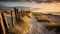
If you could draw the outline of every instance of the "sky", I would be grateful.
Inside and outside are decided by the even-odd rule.
[[[27,1],[32,2],[32,1],[36,2],[45,1],[60,1],[60,0],[0,0],[1,1]]]
[[[60,12],[60,3],[59,2],[55,3],[42,3],[30,2],[10,2],[0,1],[0,6],[9,7],[14,7],[18,6],[22,7],[20,6],[32,8],[29,10],[32,10],[34,12]]]

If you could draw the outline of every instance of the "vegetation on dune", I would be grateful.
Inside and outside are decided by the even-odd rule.
[[[7,11],[6,10],[3,10],[0,13],[3,12],[4,13],[4,15],[7,15],[7,16],[9,17],[10,20],[10,17],[11,17],[11,19],[13,19],[13,22],[15,22],[12,24],[10,23],[10,24],[8,23],[9,26],[9,31],[6,30],[7,32],[6,32],[7,34],[27,34],[28,31],[29,31],[29,29],[32,28],[30,26],[28,15],[30,17],[29,15],[31,14],[29,14],[31,12],[27,11],[27,14],[22,11],[22,12],[20,11],[21,13],[18,12],[18,9],[15,9],[15,11],[17,11],[18,13],[15,14],[15,12],[12,11],[8,11],[8,10]],[[17,20],[16,21],[14,20],[15,18],[17,18]],[[15,15],[14,17],[14,19],[13,19],[13,15]],[[15,17],[16,15],[17,14],[17,17]],[[11,15],[11,16],[8,16]],[[3,16],[6,17],[6,16]],[[18,14],[20,14],[18,15]],[[24,15],[22,16],[22,15]],[[19,20],[17,21],[17,20]],[[28,13],[29,12],[29,13]],[[24,13],[24,14],[23,14]],[[8,21],[7,21],[8,22]],[[11,24],[11,25],[10,25]]]
[[[40,22],[49,22],[48,18],[47,20],[46,17],[41,14],[35,14],[36,19]]]
[[[11,27],[13,33],[14,32],[17,34],[27,34],[28,31],[30,27],[30,24],[28,19],[26,20],[27,17],[26,16],[22,19],[23,21],[24,22],[19,22],[15,23],[13,27]],[[25,19],[25,20],[24,21],[24,19]]]
[[[48,27],[60,27],[59,23],[60,25],[60,23],[49,22],[51,21],[47,19],[49,18],[47,18],[42,14],[37,14],[39,13],[35,14],[34,15],[39,22],[43,21],[42,22],[48,21],[47,22],[46,24],[45,22],[45,26]],[[51,15],[52,16],[51,14],[47,14],[47,15]],[[54,16],[56,17],[55,14]]]
[[[50,27],[60,27],[60,24],[58,23],[46,23],[45,26]]]

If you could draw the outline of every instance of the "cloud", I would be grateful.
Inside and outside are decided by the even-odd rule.
[[[26,2],[34,2],[38,3],[45,2],[52,2],[57,1],[55,2],[60,2],[60,0],[0,0],[1,1],[15,1]]]

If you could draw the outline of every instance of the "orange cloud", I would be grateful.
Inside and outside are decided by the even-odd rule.
[[[40,9],[36,9],[32,11],[39,12],[60,12],[60,3],[54,4],[56,3],[52,3],[44,6],[41,6]]]

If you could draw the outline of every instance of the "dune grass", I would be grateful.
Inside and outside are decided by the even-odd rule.
[[[30,26],[29,19],[25,16],[26,17],[22,18],[23,22],[18,23],[18,22],[13,25],[15,26],[11,27],[12,28],[12,32],[15,32],[17,34],[27,34],[27,33],[29,30]]]
[[[10,25],[12,26],[9,25],[10,29],[11,32],[15,34],[27,34],[27,33],[31,27],[29,22],[29,18],[26,16],[21,18],[23,22],[18,22],[14,23],[14,26]],[[4,12],[7,16],[9,14],[10,16],[10,11],[4,11]],[[0,14],[2,11],[4,10],[0,10]],[[14,12],[13,13],[14,15]]]

